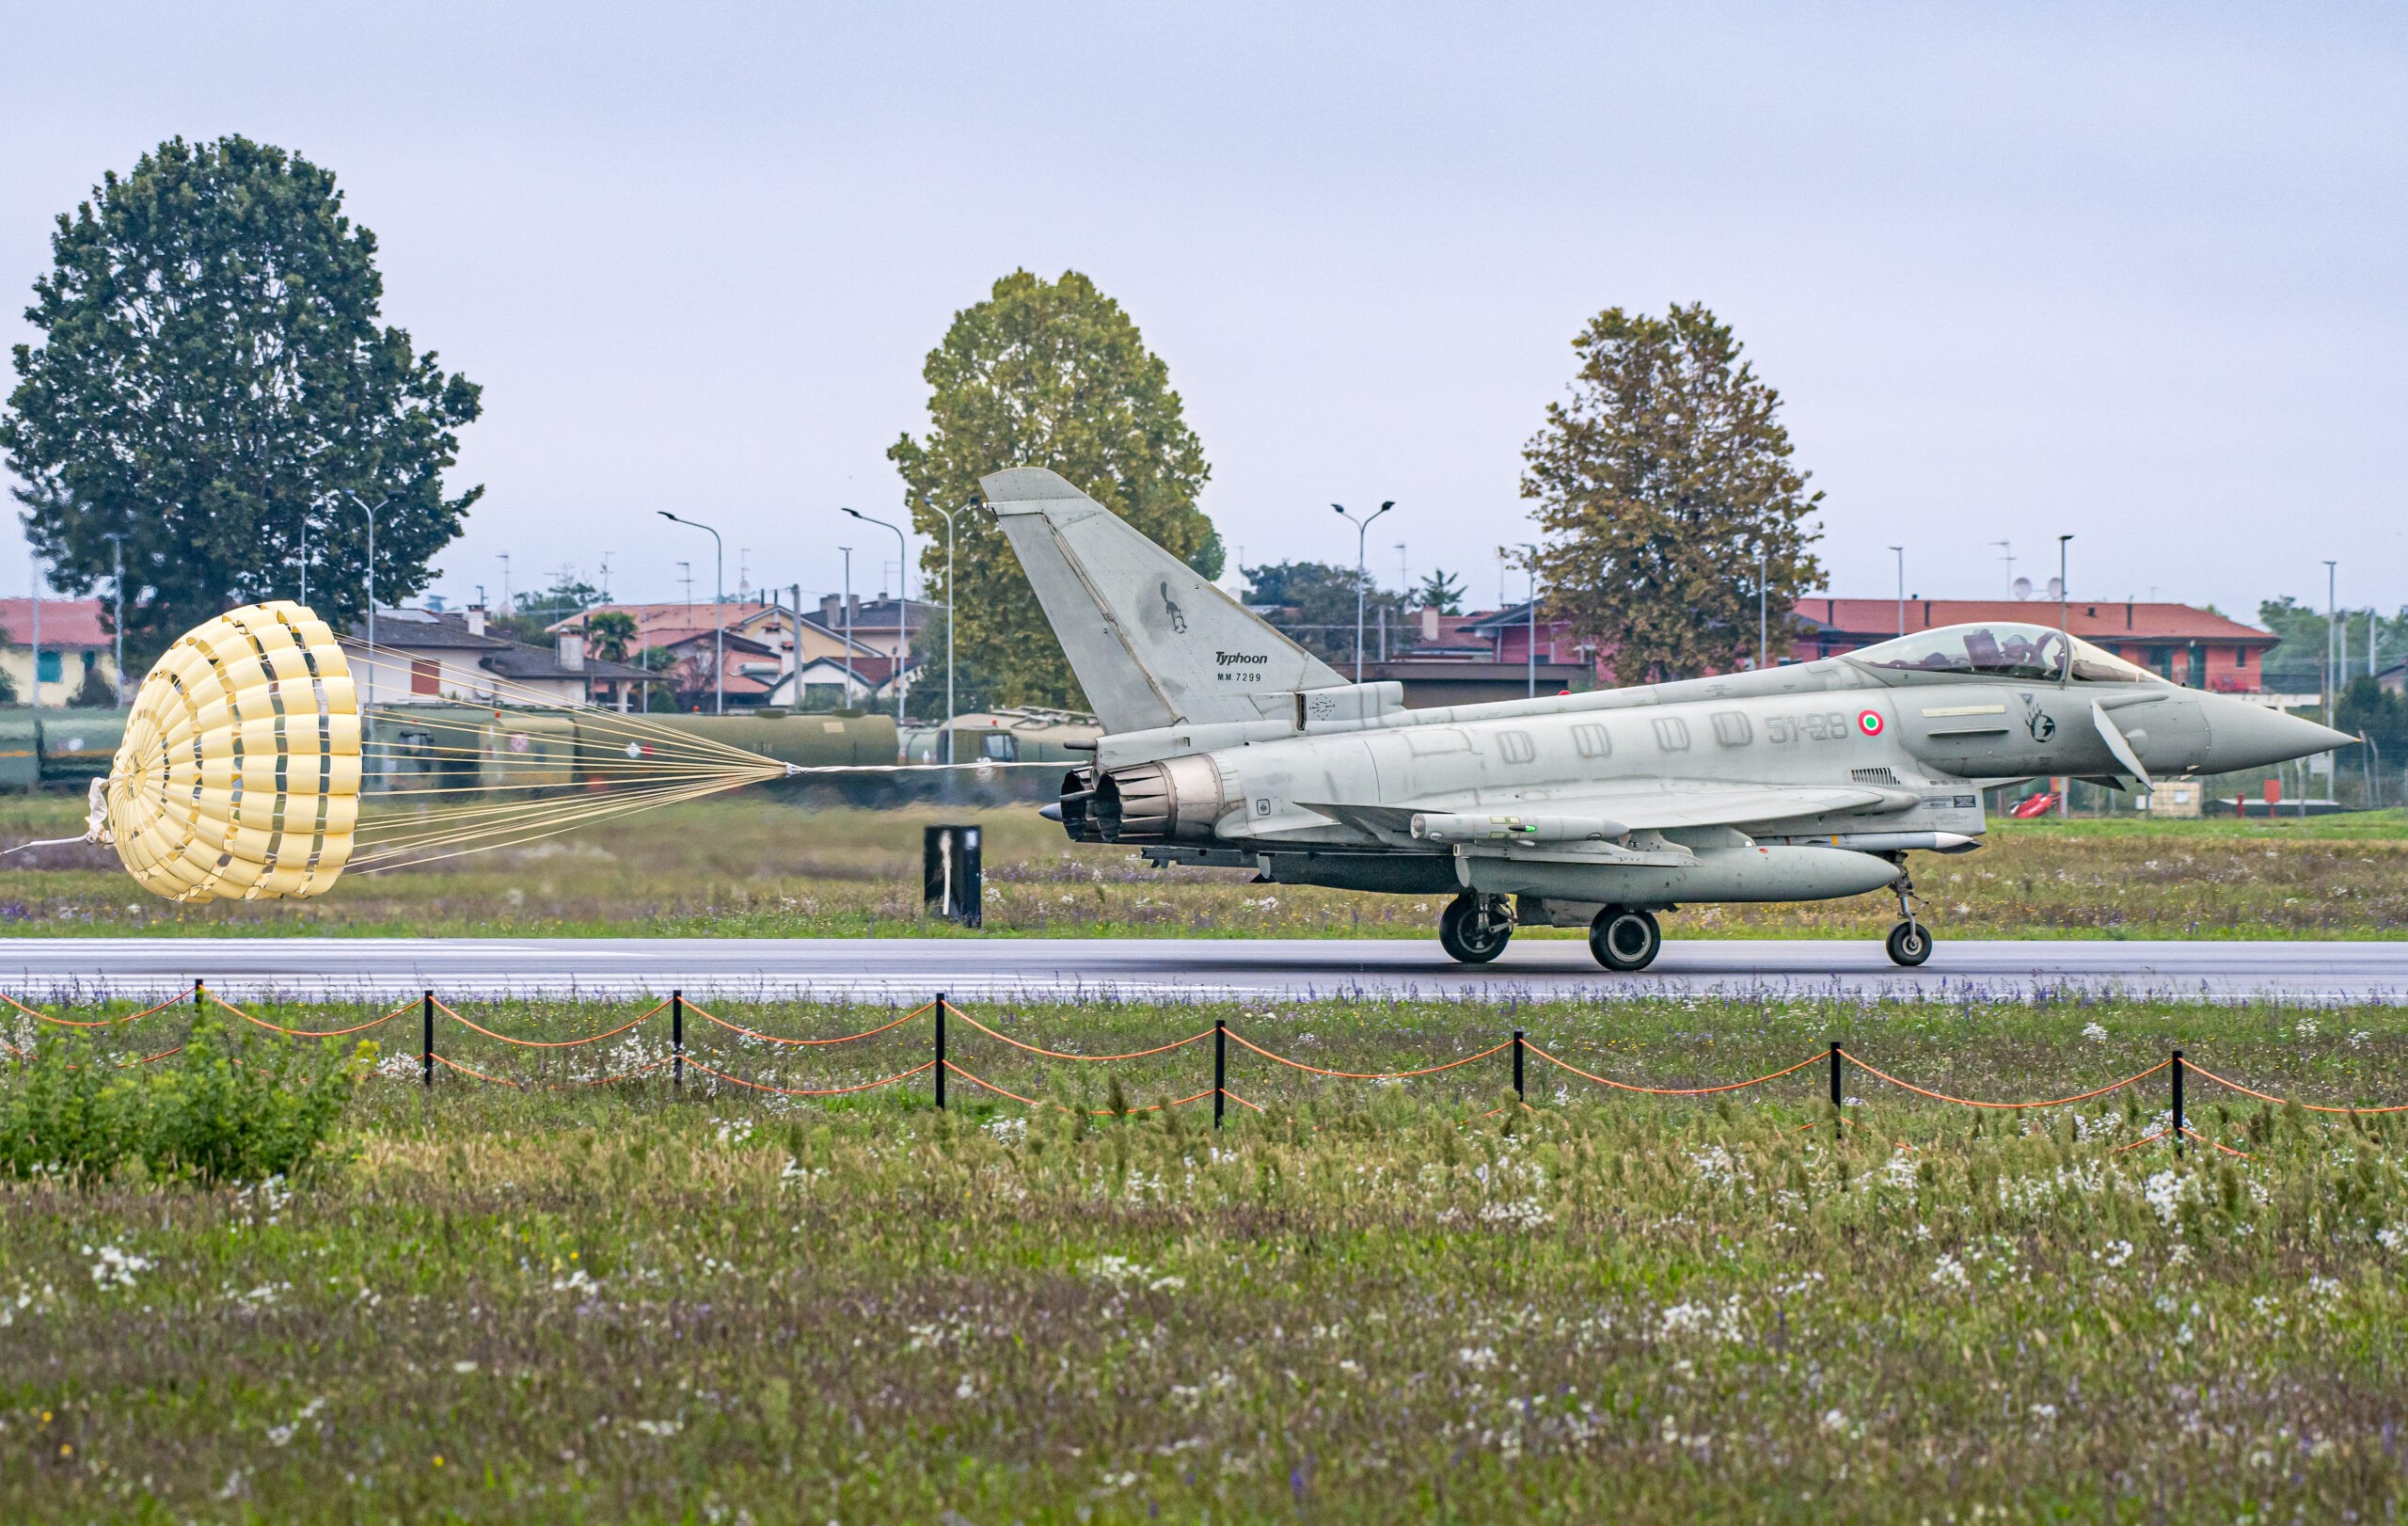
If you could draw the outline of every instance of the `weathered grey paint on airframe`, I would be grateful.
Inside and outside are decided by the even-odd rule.
[[[1069,774],[1055,813],[1074,837],[1137,844],[1157,860],[1247,865],[1270,880],[1418,894],[1460,890],[1441,934],[1457,958],[1492,958],[1518,919],[1590,927],[1601,962],[1634,969],[1654,957],[1654,910],[1689,902],[1815,900],[1896,888],[1905,918],[1893,932],[1893,957],[1918,963],[1930,946],[1908,901],[1907,853],[1971,850],[1985,833],[1982,787],[2046,774],[2130,783],[2255,767],[2338,746],[2343,734],[2229,697],[2179,688],[2045,626],[1957,627],[1815,662],[1582,694],[1407,711],[1395,682],[1353,685],[1054,472],[1020,468],[985,477],[981,485],[1105,730],[1093,766]]]

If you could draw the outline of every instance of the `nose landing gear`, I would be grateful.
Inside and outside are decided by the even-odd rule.
[[[1890,930],[1885,940],[1886,952],[1895,964],[1910,968],[1922,965],[1930,956],[1934,945],[1930,930],[1920,924],[1915,909],[1922,899],[1913,890],[1910,876],[1901,864],[1901,875],[1891,886],[1898,898],[1901,918]]]
[[[1441,914],[1438,935],[1443,949],[1458,962],[1479,964],[1493,961],[1505,949],[1514,929],[1513,915],[1510,901],[1504,897],[1465,893],[1457,896]]]

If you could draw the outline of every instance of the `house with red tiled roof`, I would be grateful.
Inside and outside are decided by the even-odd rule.
[[[0,673],[5,673],[16,703],[65,706],[85,689],[88,675],[97,674],[100,683],[114,691],[117,671],[114,656],[115,635],[106,626],[104,601],[98,598],[44,598],[40,601],[38,621],[33,598],[0,598]],[[36,642],[40,650],[37,674]]]

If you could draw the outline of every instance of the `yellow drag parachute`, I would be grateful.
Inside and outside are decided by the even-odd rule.
[[[301,604],[280,601],[235,609],[186,633],[161,658],[141,685],[109,777],[94,787],[104,800],[106,834],[129,872],[149,890],[173,899],[308,898],[331,887],[350,857],[358,812],[361,775],[360,714],[345,654],[326,625]]]
[[[343,872],[370,873],[538,840],[616,818],[781,777],[922,771],[894,764],[783,762],[659,719],[562,701],[499,677],[481,678],[482,697],[435,706],[361,707],[352,663],[405,668],[409,656],[338,636],[308,607],[279,600],[235,609],[186,633],[159,660],[139,689],[108,777],[91,781],[86,835],[75,840],[113,845],[128,871],[149,891],[177,900],[297,898],[323,895]]]

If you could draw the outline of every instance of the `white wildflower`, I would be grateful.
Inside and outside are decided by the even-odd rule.
[[[1936,1286],[1963,1289],[1970,1285],[1970,1278],[1956,1254],[1943,1253],[1939,1259],[1934,1271],[1929,1276],[1930,1282]]]
[[[1486,1371],[1493,1367],[1497,1360],[1497,1355],[1492,1347],[1482,1346],[1478,1348],[1466,1347],[1459,1349],[1457,1356],[1458,1362],[1475,1371]]]
[[[134,1253],[118,1244],[105,1244],[97,1248],[87,1246],[81,1248],[83,1253],[96,1257],[89,1268],[91,1279],[97,1289],[104,1291],[114,1288],[131,1288],[135,1285],[137,1274],[153,1269],[156,1264],[152,1259]]]
[[[2103,1042],[2108,1039],[2109,1035],[2106,1029],[2094,1020],[2083,1029],[2083,1037],[2094,1042]]]

